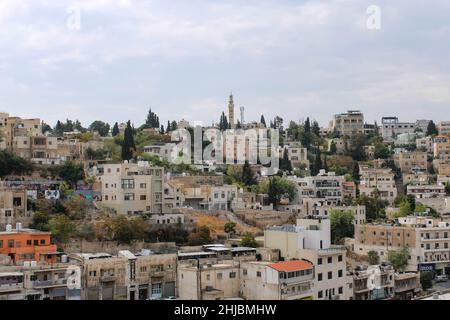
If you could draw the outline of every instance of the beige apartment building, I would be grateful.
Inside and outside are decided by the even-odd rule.
[[[144,251],[137,254],[133,254],[128,251],[119,251],[117,256],[101,253],[90,254],[86,253],[78,254],[71,256],[71,260],[79,265],[82,269],[82,298],[86,300],[145,300],[167,298],[176,296],[176,275],[177,259],[176,254],[154,254]]]
[[[3,188],[0,181],[0,228],[3,230],[8,224],[15,225],[17,222],[26,223],[29,217],[27,215],[27,195],[26,190],[15,190]]]
[[[427,152],[403,152],[394,155],[394,161],[396,166],[400,169],[403,174],[408,173],[406,174],[413,173],[422,172],[426,172],[428,167],[427,156]]]
[[[164,189],[164,168],[150,166],[148,162],[130,163],[125,162],[120,164],[107,164],[102,166],[102,173],[99,174],[98,178],[101,182],[102,188],[102,204],[120,214],[131,215],[147,213],[153,213],[157,214],[162,213],[164,199],[163,195]]]
[[[379,253],[381,261],[387,261],[387,255],[390,250],[396,250],[407,247],[410,252],[407,269],[409,271],[415,271],[420,270],[425,267],[433,269],[439,274],[450,274],[450,223],[439,219],[435,219],[423,217],[407,217],[398,219],[399,225],[383,224],[369,224],[356,226],[355,233],[355,244],[354,249],[356,253],[366,255],[369,251],[373,250]]]
[[[448,136],[439,136],[434,138],[433,150],[433,154],[435,158],[439,158],[442,154],[449,154],[450,152],[450,137]]]
[[[240,297],[240,262],[233,260],[227,260],[201,264],[198,260],[189,260],[184,262],[180,262],[178,266],[178,288],[179,298],[183,300],[222,300]]]
[[[430,182],[432,177],[430,174],[421,172],[419,173],[415,173],[403,174],[402,178],[403,182],[403,185],[409,185],[407,184],[416,185],[428,185]]]
[[[300,259],[305,259],[310,262],[315,266],[314,294],[314,299],[324,300],[335,299],[348,300],[353,294],[347,284],[346,255],[346,249],[342,246],[335,246],[331,245],[331,237],[330,220],[326,218],[316,218],[312,219],[298,219],[296,226],[290,225],[267,228],[264,235],[264,241],[265,247],[280,249],[280,254],[285,260]]]
[[[81,288],[73,288],[68,286],[68,280],[72,273],[67,269],[71,266],[66,263],[59,263],[50,265],[46,265],[34,263],[25,263],[25,265],[12,267],[10,266],[0,267],[0,300],[81,300]]]
[[[345,176],[336,176],[334,172],[327,172],[324,170],[320,170],[319,175],[302,178],[300,178],[293,176],[288,177],[291,181],[295,183],[297,188],[297,192],[296,199],[294,199],[294,203],[300,204],[302,199],[307,198],[322,199],[326,205],[340,205],[343,200],[343,185],[345,181]]]
[[[284,150],[287,150],[288,155],[288,159],[291,163],[292,168],[298,168],[302,166],[303,165],[304,167],[309,169],[309,165],[310,165],[308,158],[308,153],[307,148],[304,148],[299,145],[301,144],[295,143],[291,143],[287,142],[284,147],[280,147],[279,150],[279,156],[281,159],[284,155]]]
[[[0,135],[2,142],[0,145],[1,148],[13,152],[15,143],[14,138],[20,136],[30,137],[35,136],[35,137],[41,135],[42,131],[42,128],[40,119],[22,119],[18,117],[11,117],[6,113],[0,113]]]
[[[397,196],[397,190],[394,177],[394,174],[390,168],[374,168],[367,165],[359,165],[360,173],[360,194],[363,195],[372,196],[374,191],[378,190],[381,199],[389,201],[392,204]]]
[[[437,128],[439,132],[440,135],[450,135],[450,121],[442,121],[438,123]]]
[[[342,136],[351,136],[352,134],[359,133],[364,134],[364,116],[362,112],[355,110],[351,110],[345,113],[335,115],[332,121],[331,129],[335,131]]]
[[[444,185],[408,185],[407,188],[407,195],[412,195],[416,198],[418,199],[431,198],[441,198],[445,197],[446,194]]]
[[[433,147],[434,145],[433,138],[429,136],[425,137],[419,138],[416,138],[416,147],[417,149],[422,151],[423,150],[428,153],[433,153]]]
[[[312,300],[314,295],[314,265],[308,261],[299,260],[293,261],[285,261],[276,263],[260,261],[245,262],[241,264],[241,287],[242,297],[247,300]]]
[[[360,270],[360,269],[353,271],[353,300],[380,300],[394,297],[395,287],[395,279],[394,281],[395,274],[394,269],[390,266],[385,266],[378,265],[374,266],[370,266],[366,269]],[[372,276],[376,273],[376,277]]]

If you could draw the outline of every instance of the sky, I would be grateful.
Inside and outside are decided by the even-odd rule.
[[[149,107],[158,114],[162,123],[183,118],[208,124],[219,121],[221,112],[226,110],[229,93],[233,91],[237,114],[241,105],[245,107],[245,121],[259,120],[262,113],[267,120],[278,115],[287,121],[300,121],[308,116],[326,126],[334,114],[352,110],[363,110],[367,122],[380,121],[382,116],[398,116],[402,122],[418,119],[450,120],[450,0],[331,0],[327,1],[275,0],[83,0],[0,0],[0,111],[27,118],[40,118],[53,125],[58,119],[78,119],[86,126],[97,119],[112,123],[130,120],[137,125],[144,123]]]

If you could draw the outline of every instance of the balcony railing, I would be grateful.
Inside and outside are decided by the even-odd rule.
[[[67,279],[60,279],[58,280],[47,280],[43,281],[39,280],[33,281],[33,284],[34,288],[42,288],[49,287],[62,286],[66,286],[67,284]]]
[[[11,284],[4,284],[0,285],[0,292],[16,291],[22,289],[24,284],[22,283],[13,283]]]

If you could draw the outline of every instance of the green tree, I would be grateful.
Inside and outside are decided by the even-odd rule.
[[[427,128],[426,136],[438,135],[438,131],[436,126],[434,122],[432,121],[434,120],[431,120],[428,125]]]
[[[396,271],[404,271],[406,268],[408,264],[409,256],[409,251],[407,247],[397,250],[392,250],[388,251],[388,260],[392,265]]]
[[[284,147],[283,156],[280,161],[280,170],[291,172],[292,171],[292,167],[291,162],[289,159],[288,154],[288,149]]]
[[[337,153],[337,147],[335,142],[333,140],[330,145],[330,152],[333,156],[334,155]]]
[[[378,252],[374,251],[375,250],[370,250],[368,253],[369,264],[372,265],[378,265],[380,261],[380,258]]]
[[[445,185],[445,190],[447,195],[450,195],[450,182],[447,182]]]
[[[266,122],[264,116],[265,115],[261,115],[260,123],[265,127],[267,127]]]
[[[94,228],[92,224],[86,223],[84,225],[83,223],[77,233],[77,236],[88,241],[94,241],[96,237],[95,229]]]
[[[253,172],[248,161],[245,161],[242,172],[242,181],[246,186],[250,186],[255,184],[256,182]]]
[[[332,210],[330,213],[331,235],[332,243],[337,244],[341,242],[346,237],[350,238],[354,237],[354,216],[351,211],[343,210]]]
[[[192,233],[188,236],[188,241],[189,245],[195,246],[196,245],[203,245],[208,244],[212,242],[211,233],[210,229],[206,226],[202,226],[198,228],[197,228],[196,232]]]
[[[0,177],[4,177],[11,174],[18,175],[30,175],[33,170],[33,165],[30,161],[23,158],[17,156],[7,151],[0,151]]]
[[[128,160],[132,159],[136,150],[136,148],[134,140],[133,130],[131,126],[131,121],[128,121],[127,124],[124,135],[124,139],[122,147],[122,160]]]
[[[98,121],[94,121],[89,127],[89,130],[92,131],[96,131],[103,137],[109,136],[110,126],[109,124],[102,121],[96,120]]]
[[[268,193],[269,203],[272,203],[276,208],[280,202],[283,198],[288,198],[291,202],[295,198],[296,192],[296,188],[294,183],[290,181],[283,177],[275,176],[277,177],[272,177],[269,181],[262,184],[259,191],[262,193]]]
[[[244,247],[249,247],[254,248],[258,247],[257,240],[256,242],[254,234],[249,232],[245,232],[240,243],[241,246]]]
[[[51,126],[42,121],[42,132],[43,134],[48,133],[46,132],[52,133],[53,130],[52,130]]]
[[[315,155],[313,163],[311,165],[311,175],[316,176],[320,171],[323,167],[322,163],[320,150],[318,146],[317,146]]]
[[[375,146],[374,157],[377,159],[386,159],[390,157],[390,151],[388,147],[381,143],[376,143]]]
[[[352,167],[352,176],[354,181],[357,182],[360,180],[360,176],[359,165],[357,161],[354,161]]]
[[[224,232],[228,234],[234,234],[236,231],[236,223],[231,221],[226,223],[225,222],[224,228]]]
[[[63,243],[67,243],[70,238],[74,235],[76,230],[76,226],[74,222],[70,220],[67,216],[63,215],[59,215],[54,217],[49,220],[49,225],[52,236],[57,242]]]
[[[358,161],[362,161],[366,160],[366,155],[364,149],[365,142],[366,138],[364,134],[358,133],[356,134],[352,134],[349,140],[348,144],[349,146],[347,151],[347,155],[351,156],[354,160]]]
[[[420,282],[423,290],[427,290],[432,288],[433,286],[433,282],[434,276],[435,276],[433,271],[423,271],[421,272],[420,273]]]
[[[143,128],[154,128],[159,129],[160,127],[159,117],[158,117],[150,108],[144,125]]]
[[[51,169],[55,175],[59,176],[61,178],[66,182],[74,189],[76,189],[76,186],[79,181],[84,180],[85,176],[83,165],[79,164],[75,164],[75,163],[71,161],[67,161],[60,165],[55,167]]]
[[[311,132],[318,137],[320,136],[320,127],[317,121],[314,121],[311,129]]]
[[[115,137],[118,135],[119,135],[120,132],[118,122],[116,122],[113,127],[112,130],[112,136]]]
[[[50,226],[49,224],[50,216],[48,212],[41,212],[37,211],[39,212],[34,212],[32,222],[30,226],[30,228],[42,231],[50,231]]]

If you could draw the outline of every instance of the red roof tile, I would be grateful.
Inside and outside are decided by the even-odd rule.
[[[313,268],[313,264],[309,262],[302,260],[295,260],[291,261],[288,261],[271,264],[268,266],[278,271],[283,272],[292,272],[302,270],[306,270],[311,269]]]

